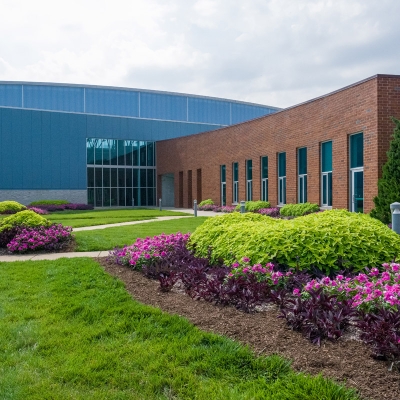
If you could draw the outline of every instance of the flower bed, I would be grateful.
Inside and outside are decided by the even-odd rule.
[[[280,318],[286,319],[287,324],[294,330],[299,331],[314,343],[319,344],[322,339],[336,340],[344,334],[350,325],[359,329],[361,339],[372,348],[373,355],[378,358],[392,361],[396,366],[400,361],[400,264],[383,264],[382,272],[376,268],[349,277],[339,273],[331,277],[321,275],[317,277],[308,271],[287,270],[284,266],[271,263],[264,265],[251,263],[249,258],[245,257],[229,266],[210,264],[210,258],[198,258],[185,247],[190,235],[175,234],[177,235],[162,235],[142,240],[138,239],[134,245],[114,250],[111,254],[111,259],[118,263],[140,270],[148,277],[158,279],[161,291],[169,291],[178,282],[187,294],[194,299],[225,305],[231,305],[246,312],[254,312],[260,306],[270,303],[277,305],[281,311]]]

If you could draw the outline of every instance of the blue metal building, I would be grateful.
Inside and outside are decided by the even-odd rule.
[[[147,90],[79,85],[19,82],[0,82],[0,200],[15,200],[25,204],[41,199],[64,199],[74,202],[91,203],[98,207],[109,206],[156,205],[156,141],[199,133],[238,123],[278,111],[278,108],[242,102],[201,96]]]

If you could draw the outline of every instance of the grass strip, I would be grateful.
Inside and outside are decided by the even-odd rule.
[[[110,250],[116,247],[122,247],[134,243],[137,238],[143,238],[150,236],[158,235],[162,233],[168,234],[180,232],[185,233],[192,232],[209,217],[192,217],[186,218],[163,221],[157,221],[129,226],[116,227],[90,231],[82,231],[74,233],[77,245],[77,251],[93,251]]]
[[[288,362],[277,356],[256,358],[249,349],[231,340],[199,330],[179,316],[172,316],[132,300],[120,281],[106,274],[96,262],[90,258],[48,261],[0,263],[0,398],[5,399],[121,399],[205,399],[243,400],[250,399],[276,400],[322,399],[349,400],[357,398],[353,392],[319,376],[311,377],[291,370]]]
[[[187,213],[164,210],[160,211],[157,209],[118,209],[114,210],[67,210],[60,212],[55,212],[45,216],[45,217],[54,223],[60,223],[66,226],[79,227],[100,225],[124,222],[153,219],[162,216],[186,216],[191,215]]]

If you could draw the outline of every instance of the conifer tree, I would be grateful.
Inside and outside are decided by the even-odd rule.
[[[392,119],[395,124],[393,136],[387,156],[387,162],[384,164],[382,177],[378,182],[378,196],[374,198],[375,207],[371,212],[371,216],[380,220],[385,223],[391,222],[391,217],[390,204],[394,202],[400,202],[400,120],[393,118]]]

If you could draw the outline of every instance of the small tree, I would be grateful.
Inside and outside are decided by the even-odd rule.
[[[392,117],[392,119],[395,125],[393,136],[387,156],[387,162],[384,164],[382,177],[378,182],[378,196],[374,198],[375,207],[371,212],[371,216],[380,220],[385,223],[389,223],[391,220],[390,204],[394,202],[400,202],[400,120]]]

